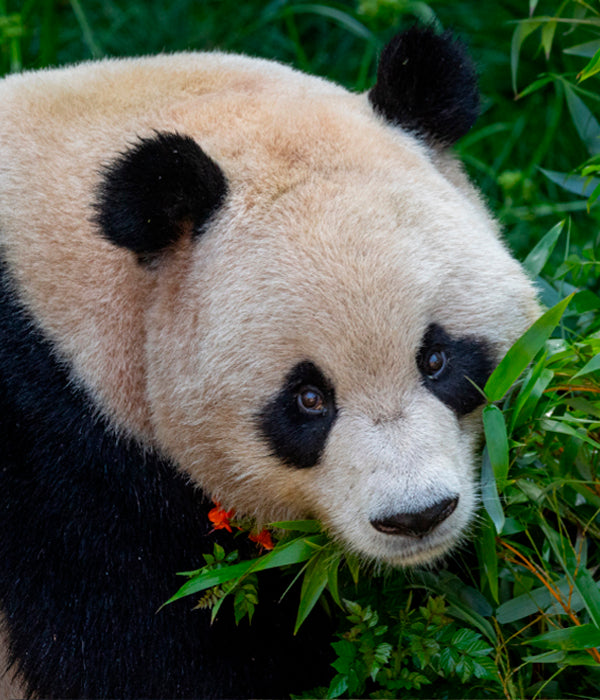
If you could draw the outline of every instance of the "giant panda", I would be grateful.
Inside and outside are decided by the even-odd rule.
[[[176,571],[197,567],[216,538],[206,517],[212,498],[261,523],[291,518],[318,517],[331,535],[363,560],[382,566],[413,566],[440,559],[466,536],[478,505],[474,458],[480,434],[481,387],[503,354],[538,314],[533,288],[498,236],[498,227],[449,150],[471,126],[479,110],[475,71],[464,50],[449,34],[416,27],[395,37],[382,52],[375,85],[363,95],[270,61],[220,53],[188,53],[96,62],[11,76],[0,82],[0,439],[0,697],[280,697],[323,681],[329,643],[327,619],[316,617],[295,637],[274,582],[250,627],[222,617],[213,625],[187,602],[156,611],[177,587]]]

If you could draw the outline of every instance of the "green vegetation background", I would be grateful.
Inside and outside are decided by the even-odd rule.
[[[597,0],[502,0],[486,2],[479,0],[339,0],[335,2],[206,0],[0,0],[0,74],[97,58],[183,50],[227,50],[276,59],[363,91],[373,83],[378,50],[399,29],[419,21],[454,30],[467,44],[478,65],[483,102],[481,120],[456,148],[504,228],[506,240],[539,286],[542,302],[550,308],[573,294],[559,324],[560,306],[518,347],[532,363],[503,400],[490,389],[485,417],[487,446],[482,459],[482,509],[477,536],[440,571],[388,576],[361,573],[339,553],[332,553],[311,524],[292,541],[307,562],[307,536],[317,548],[302,573],[301,609],[310,595],[330,607],[340,620],[330,686],[309,692],[321,697],[597,697],[600,684],[600,592],[598,581],[600,526],[600,281],[599,247],[600,139],[598,80],[600,76],[600,6]],[[261,584],[255,572],[235,585],[234,607],[237,617],[251,616]],[[205,558],[210,572],[226,567],[236,556],[216,549]],[[202,604],[217,610],[227,589],[218,585],[205,594]],[[505,379],[522,370],[515,352],[504,365]],[[339,581],[325,572],[339,569]]]

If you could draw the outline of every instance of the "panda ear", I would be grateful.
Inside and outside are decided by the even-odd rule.
[[[449,146],[469,130],[477,118],[479,110],[479,98],[475,68],[463,45],[448,31],[437,35],[431,28],[416,26],[394,37],[381,53],[376,83],[367,95],[374,109],[390,122],[401,126],[420,135],[433,145]]]
[[[201,227],[222,202],[227,192],[227,183],[220,168],[191,137],[178,134],[157,132],[153,137],[142,139],[105,168],[94,207],[96,211],[95,220],[106,238],[116,245],[127,248],[136,253],[141,261],[151,260],[156,254],[175,242],[185,233],[197,234]]]

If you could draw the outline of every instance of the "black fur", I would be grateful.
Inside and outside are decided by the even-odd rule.
[[[453,338],[439,325],[431,324],[426,331],[417,358],[417,365],[423,377],[424,384],[434,395],[451,408],[460,416],[466,415],[485,402],[483,395],[471,382],[482,388],[485,384],[495,366],[493,354],[486,342],[473,337]],[[438,378],[429,378],[425,360],[428,353],[433,350],[444,351],[447,358],[447,367]]]
[[[427,140],[442,145],[450,145],[467,132],[478,118],[479,106],[476,71],[463,46],[447,31],[440,35],[435,33],[431,28],[415,27],[394,37],[384,49],[380,57],[376,83],[369,93],[369,98],[375,110],[391,123],[399,125],[422,136]]]
[[[327,677],[328,628],[322,619],[310,619],[298,638],[291,635],[296,602],[292,594],[277,604],[286,583],[276,579],[261,580],[262,600],[251,626],[243,621],[238,628],[226,608],[211,628],[207,611],[192,611],[192,597],[156,611],[183,581],[173,574],[202,565],[201,553],[211,551],[214,540],[206,515],[210,505],[173,467],[153,454],[144,455],[136,444],[116,437],[94,413],[85,394],[76,389],[54,357],[52,349],[17,304],[6,285],[6,272],[0,270],[0,604],[12,641],[13,670],[21,671],[31,693],[43,698],[266,697],[281,697],[323,681],[322,672]]]
[[[151,138],[145,138],[122,154],[104,170],[95,208],[97,213],[95,219],[100,226],[104,236],[115,244],[132,250],[143,259],[157,253],[177,241],[186,231],[197,234],[203,225],[222,203],[227,193],[227,184],[221,169],[200,147],[192,138],[179,134],[158,132]]]
[[[289,372],[279,393],[271,398],[260,414],[259,421],[260,430],[270,444],[274,456],[290,466],[298,468],[308,468],[317,464],[324,448],[330,431],[337,415],[333,386],[313,363],[306,361],[298,364]],[[306,415],[298,409],[297,397],[302,388],[307,386],[314,387],[320,390],[325,400],[325,409],[322,415]]]

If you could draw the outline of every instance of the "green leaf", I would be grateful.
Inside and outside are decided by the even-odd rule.
[[[516,342],[510,349],[487,381],[484,390],[490,402],[494,402],[500,400],[545,344],[558,324],[573,295],[570,295],[542,315]]]
[[[550,180],[564,189],[579,196],[586,197],[590,196],[600,183],[600,178],[587,177],[566,173],[552,171],[541,168],[539,170]]]
[[[338,582],[339,569],[343,555],[341,551],[337,557],[337,558],[331,560],[328,566],[328,578],[327,587],[334,601],[340,608],[344,607],[340,596]]]
[[[578,76],[578,80],[582,82],[587,79],[600,72],[600,48],[598,48],[587,65],[583,69]]]
[[[586,364],[580,371],[573,375],[572,379],[588,374],[595,372],[600,370],[600,353],[598,353],[588,362]]]
[[[348,688],[348,680],[346,675],[342,674],[338,674],[332,680],[328,690],[326,697],[334,699],[340,697]]]
[[[526,96],[530,95],[544,87],[555,80],[554,76],[550,75],[546,75],[531,83],[517,95],[517,99],[521,99]]]
[[[499,496],[493,469],[489,456],[487,445],[483,450],[481,476],[481,492],[482,502],[495,528],[496,534],[500,535],[504,527],[505,517]]]
[[[509,453],[507,432],[503,414],[501,410],[495,405],[489,405],[484,408],[483,415],[483,421],[486,440],[486,445],[488,449],[489,458],[493,468],[497,487],[500,492],[503,492],[508,474],[509,462]]]
[[[517,76],[519,57],[522,44],[527,37],[544,23],[538,20],[525,20],[518,23],[513,34],[511,45],[511,71],[513,92],[517,94]]]
[[[357,556],[350,554],[346,555],[346,565],[347,565],[353,581],[356,586],[359,580],[360,572],[360,561]]]
[[[570,85],[565,84],[565,94],[570,114],[577,131],[581,139],[586,146],[588,150],[592,155],[600,153],[600,125],[591,111]]]
[[[545,585],[518,596],[501,604],[496,611],[496,618],[500,624],[507,624],[535,614],[540,611],[553,612],[558,612],[558,603]],[[585,605],[577,591],[571,591],[572,585],[565,577],[552,585],[558,590],[563,598],[570,601],[570,607],[574,612],[579,610]]]
[[[546,360],[545,356],[541,357],[540,361],[530,379],[523,387],[515,403],[510,427],[511,433],[515,426],[523,424],[530,419],[544,392],[551,382],[554,377],[554,372],[543,366]]]
[[[544,648],[568,650],[578,650],[596,647],[600,647],[600,629],[593,624],[586,624],[578,626],[555,630],[535,637],[527,641],[532,645]]]
[[[574,55],[586,58],[592,58],[596,52],[600,50],[600,40],[593,40],[585,43],[576,45],[570,48],[564,49],[564,53],[567,54]]]
[[[564,227],[565,221],[563,220],[549,230],[531,251],[522,263],[533,279],[541,273],[554,249]]]
[[[557,26],[557,22],[549,22],[545,23],[542,29],[542,44],[544,51],[546,59],[549,60],[551,52],[553,42]]]
[[[267,554],[261,557],[218,569],[204,572],[186,582],[164,605],[169,604],[183,597],[194,594],[216,585],[231,581],[240,579],[249,572],[259,571],[303,562],[315,555],[315,547],[321,547],[328,541],[326,535],[316,535],[311,537],[300,537],[277,547]]]
[[[590,666],[597,667],[598,663],[589,653],[569,653],[565,651],[549,651],[540,654],[524,657],[523,661],[527,663],[549,663],[556,664],[560,666]]]
[[[577,429],[565,420],[544,419],[540,421],[540,427],[547,432],[552,432],[567,435],[578,439],[596,449],[600,449],[600,443],[587,436],[584,428]]]
[[[499,598],[498,577],[498,558],[496,553],[495,532],[495,527],[485,512],[482,517],[481,535],[476,544],[478,553],[479,560],[483,566],[483,574],[488,585],[494,601],[498,602]]]
[[[572,583],[579,594],[596,628],[600,629],[600,590],[590,571],[583,565],[577,553],[569,541],[550,527],[544,519],[540,518],[539,524],[562,567],[567,577]]]
[[[318,601],[328,582],[329,578],[328,564],[330,563],[330,558],[326,552],[320,552],[313,557],[307,565],[303,580],[297,616],[294,631],[295,635]]]

